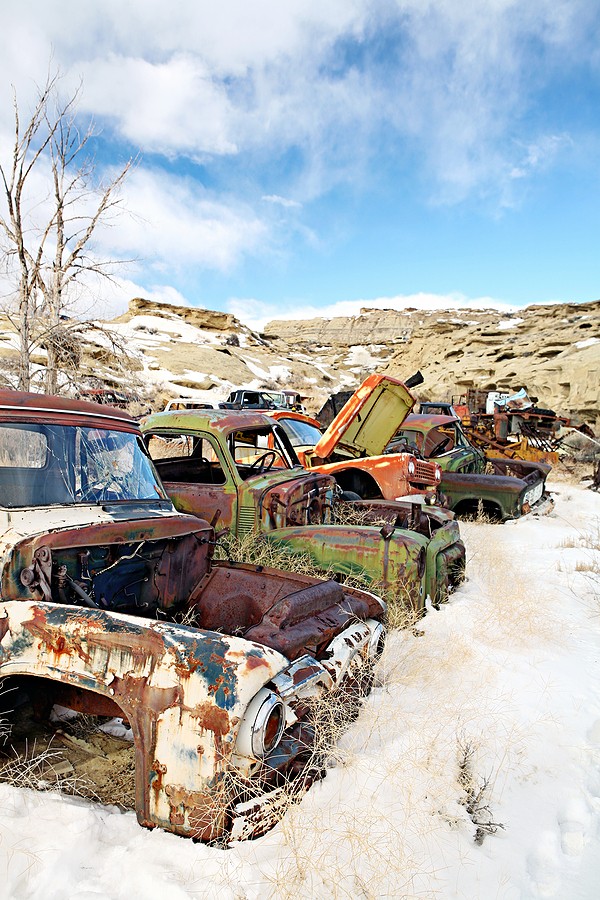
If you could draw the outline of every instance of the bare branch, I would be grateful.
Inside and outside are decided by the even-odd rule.
[[[81,84],[66,101],[61,101],[58,90],[61,76],[57,73],[48,75],[29,119],[23,129],[16,93],[13,89],[14,140],[10,162],[7,166],[0,161],[0,194],[4,197],[6,214],[0,216],[0,231],[6,247],[0,248],[0,260],[8,274],[14,274],[17,313],[10,315],[19,336],[19,387],[28,390],[31,382],[31,352],[40,346],[47,352],[46,391],[55,393],[59,388],[58,370],[67,357],[71,362],[78,357],[69,343],[68,335],[75,328],[63,326],[64,313],[73,299],[73,287],[87,275],[112,279],[110,269],[126,261],[98,259],[92,251],[91,243],[99,226],[122,207],[117,193],[137,159],[130,159],[114,179],[103,185],[95,185],[95,162],[87,153],[89,143],[96,134],[92,120],[83,131],[77,123],[77,108],[82,88]],[[31,176],[34,171],[44,173],[45,166],[50,174],[50,190],[42,205],[32,192]]]

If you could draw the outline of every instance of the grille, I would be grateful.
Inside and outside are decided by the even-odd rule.
[[[254,530],[256,522],[255,509],[253,508],[240,508],[238,514],[238,527],[239,533],[245,533]]]
[[[411,481],[416,483],[435,486],[436,484],[435,474],[436,468],[435,463],[431,463],[420,460],[415,460],[415,474],[411,477]]]

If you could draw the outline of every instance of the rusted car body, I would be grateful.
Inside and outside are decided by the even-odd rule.
[[[272,824],[272,800],[282,780],[297,775],[306,764],[315,732],[306,719],[307,701],[324,693],[337,693],[342,704],[347,686],[372,669],[382,649],[384,604],[376,595],[310,577],[255,566],[212,561],[215,533],[209,522],[176,511],[162,486],[144,446],[137,423],[123,411],[80,401],[1,391],[0,400],[0,678],[8,680],[44,718],[55,703],[98,716],[123,716],[131,725],[135,746],[136,809],[139,823],[207,841],[232,834],[249,837]]]
[[[403,383],[389,376],[374,374],[369,376],[348,400],[323,433],[317,420],[287,411],[276,410],[269,413],[286,431],[302,464],[309,470],[331,474],[349,498],[398,500],[412,495],[429,493],[433,502],[441,480],[441,468],[434,462],[424,460],[408,452],[393,454],[384,452],[400,423],[414,406],[415,399]]]
[[[214,411],[202,412],[157,413],[144,419],[142,426],[148,448],[166,488],[178,509],[212,520],[216,527],[228,529],[239,536],[252,530],[268,535],[270,540],[310,556],[319,568],[344,575],[359,575],[401,594],[418,614],[423,608],[428,594],[434,600],[463,577],[464,551],[457,525],[449,511],[424,507],[419,497],[412,503],[371,501],[372,508],[386,507],[390,527],[385,530],[373,525],[333,524],[333,507],[338,488],[332,475],[304,471],[283,428],[269,416],[255,411]]]
[[[517,412],[503,411],[499,408],[488,414],[476,411],[467,404],[471,395],[478,397],[481,393],[485,397],[486,393],[472,390],[466,394],[467,403],[433,402],[420,402],[419,413],[451,416],[461,421],[463,429],[470,443],[483,451],[487,459],[498,458],[507,458],[546,463],[552,466],[558,465],[559,460],[558,447],[560,442],[555,436],[560,424],[568,423],[567,419],[559,420],[550,409],[542,412],[552,413],[552,419],[556,427],[552,430],[545,427],[546,416],[540,415],[538,409],[530,416],[526,416],[522,410]]]
[[[442,468],[441,490],[447,499],[449,507],[459,515],[473,515],[481,511],[493,519],[503,521],[529,513],[533,509],[548,511],[551,505],[545,490],[546,477],[552,468],[547,464],[502,458],[486,459],[483,451],[471,445],[460,422],[453,416],[429,415],[409,415],[402,423],[389,447],[394,451],[403,447],[421,455],[426,459],[434,459]]]
[[[342,453],[331,453],[328,458],[336,461],[319,463],[315,445],[322,436],[318,421],[307,416],[289,411],[273,411],[268,414],[278,421],[285,430],[303,466],[310,471],[332,475],[341,489],[343,499],[383,499],[392,500],[409,499],[411,495],[427,494],[431,504],[435,502],[442,476],[440,467],[433,463],[421,460],[409,453],[382,454],[371,457],[345,458]]]

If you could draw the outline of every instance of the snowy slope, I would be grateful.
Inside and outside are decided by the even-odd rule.
[[[556,483],[556,510],[545,518],[528,517],[505,525],[461,524],[467,545],[468,581],[440,611],[431,610],[416,631],[396,632],[390,637],[377,686],[356,723],[344,737],[328,775],[265,837],[224,851],[138,826],[134,815],[83,801],[0,786],[0,897],[39,900],[130,900],[137,897],[179,900],[186,898],[364,898],[397,897],[521,900],[528,898],[596,898],[600,884],[600,495],[580,488]],[[475,817],[487,832],[477,844]],[[466,810],[469,790],[475,810]]]

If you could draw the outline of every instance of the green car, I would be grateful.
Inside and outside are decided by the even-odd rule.
[[[268,535],[270,540],[309,556],[322,570],[332,570],[341,576],[360,575],[379,588],[390,589],[405,599],[417,614],[423,611],[427,596],[436,603],[463,577],[465,552],[453,514],[444,509],[425,506],[420,496],[413,501],[366,501],[364,515],[377,515],[378,525],[334,524],[333,508],[339,491],[332,475],[307,471],[301,466],[286,433],[275,420],[257,411],[206,410],[156,413],[141,422],[148,449],[169,495],[178,509],[210,520],[217,529],[226,529],[238,536],[253,531]]]
[[[552,467],[546,464],[502,458],[486,459],[482,451],[470,444],[459,420],[452,416],[440,415],[408,415],[402,422],[386,452],[397,452],[407,449],[427,460],[435,460],[442,468],[441,490],[447,499],[448,507],[458,515],[471,516],[480,512],[497,521],[517,518],[534,510],[546,511],[551,505],[545,488],[546,478]]]

